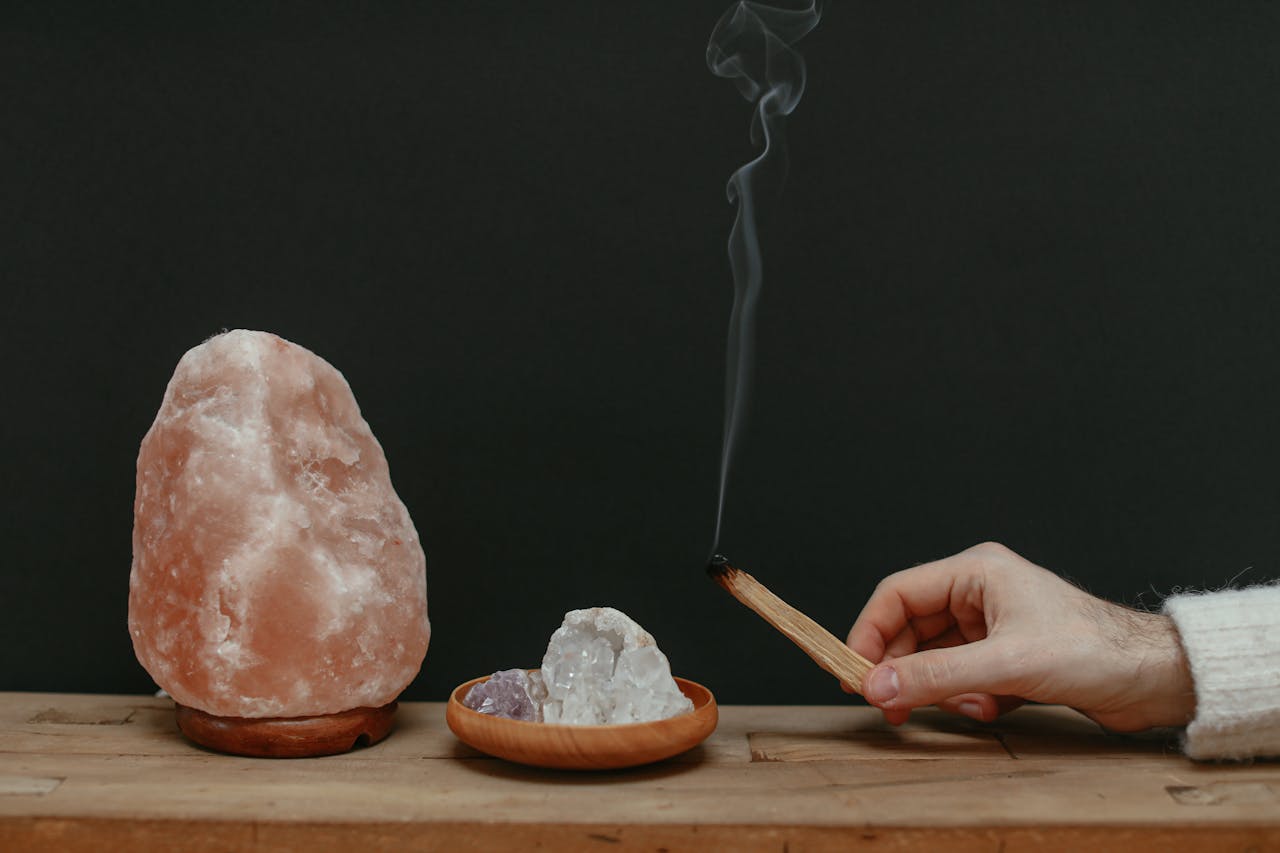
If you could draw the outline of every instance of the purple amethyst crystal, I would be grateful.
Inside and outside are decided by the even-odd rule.
[[[465,706],[480,713],[517,720],[537,722],[542,720],[541,705],[546,692],[539,672],[535,671],[532,675],[521,668],[495,672],[489,679],[472,687],[463,699]]]

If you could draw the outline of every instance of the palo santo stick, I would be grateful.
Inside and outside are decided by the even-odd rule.
[[[732,566],[725,557],[716,554],[707,566],[707,574],[733,596],[794,642],[821,667],[861,695],[864,677],[875,665],[854,651],[809,617],[786,603],[749,574]]]

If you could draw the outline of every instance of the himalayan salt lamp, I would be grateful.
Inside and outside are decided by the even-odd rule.
[[[190,738],[218,750],[255,755],[308,755],[347,751],[359,738],[371,743],[388,734],[396,698],[418,672],[429,642],[424,554],[410,516],[391,485],[387,461],[341,372],[308,350],[268,333],[238,330],[216,336],[186,353],[178,364],[153,425],[143,439],[138,457],[128,624],[137,658],[158,684],[178,702],[179,725]]]

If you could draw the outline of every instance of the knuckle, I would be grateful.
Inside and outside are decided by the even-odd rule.
[[[873,591],[873,596],[881,596],[893,592],[897,584],[901,572],[896,572],[882,578],[876,585]]]
[[[993,541],[985,541],[975,546],[970,550],[976,556],[986,559],[1006,559],[1013,555],[1013,552],[1007,547],[1000,543]]]
[[[1015,552],[1006,546],[993,541],[987,541],[976,546],[967,553],[974,559],[977,570],[994,577],[1005,577],[1018,572],[1029,564]]]

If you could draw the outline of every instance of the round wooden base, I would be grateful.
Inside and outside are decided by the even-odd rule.
[[[392,728],[397,703],[393,702],[378,708],[359,708],[333,714],[294,718],[250,718],[220,717],[181,705],[176,707],[177,722],[182,733],[197,744],[219,752],[245,756],[289,758],[330,755],[348,752],[356,747],[374,744],[385,738]]]

